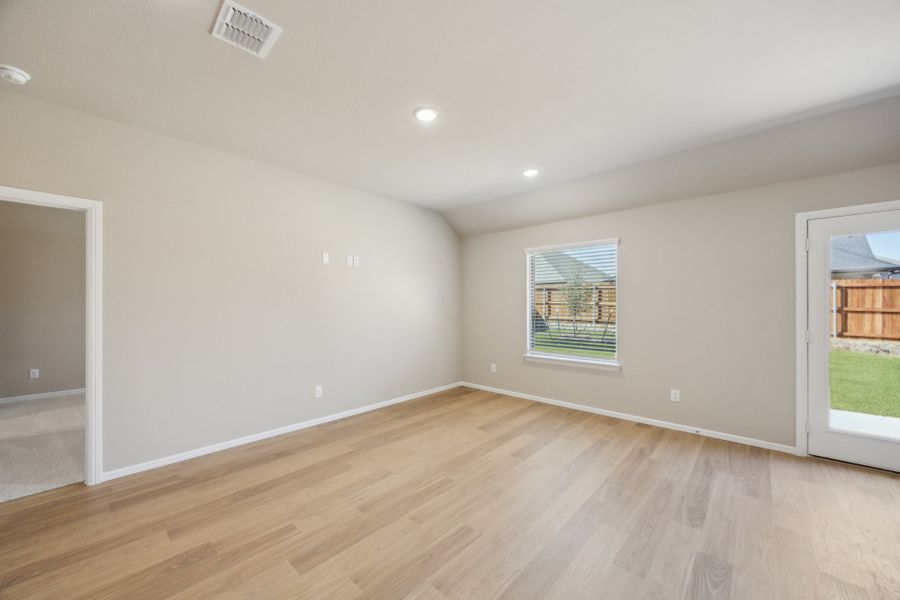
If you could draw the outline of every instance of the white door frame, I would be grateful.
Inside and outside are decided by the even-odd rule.
[[[900,210],[900,200],[874,203],[798,213],[795,222],[796,294],[796,441],[797,455],[808,455],[809,376],[809,352],[808,337],[809,333],[808,280],[808,226],[810,221],[818,219]]]
[[[102,276],[102,202],[29,190],[0,186],[0,200],[49,207],[80,211],[85,214],[86,254],[86,408],[85,438],[86,449],[85,482],[89,485],[100,483],[103,475],[102,460]]]

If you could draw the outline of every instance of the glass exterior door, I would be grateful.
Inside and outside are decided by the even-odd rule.
[[[809,453],[900,472],[900,210],[810,220],[809,225],[808,283],[809,301]]]

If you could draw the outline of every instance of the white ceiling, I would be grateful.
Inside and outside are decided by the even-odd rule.
[[[712,195],[742,189],[900,162],[900,95],[886,99],[794,122],[615,169],[479,203],[448,209],[442,213],[456,231],[463,236],[516,228],[681,199]]]
[[[896,0],[568,0],[559,3],[542,0],[244,0],[244,4],[285,28],[267,59],[262,61],[212,38],[208,32],[220,6],[218,0],[90,0],[1,0],[0,5],[0,62],[17,65],[32,73],[32,83],[16,92],[439,210],[454,208],[613,168],[785,122],[835,103],[851,104],[900,83],[900,3]],[[412,121],[411,110],[421,104],[439,108],[441,118],[429,128]],[[537,180],[523,180],[521,170],[534,165],[543,171]]]

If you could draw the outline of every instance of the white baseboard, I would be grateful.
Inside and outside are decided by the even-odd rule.
[[[16,402],[20,401],[37,400],[55,397],[85,393],[85,388],[75,389],[41,393],[8,397],[0,398],[0,404]]]
[[[176,463],[239,446],[346,418],[462,386],[567,408],[699,435],[791,454],[801,454],[795,447],[737,435],[730,434],[649,418],[608,410],[581,404],[568,402],[467,382],[455,382],[450,384],[341,412],[234,439],[133,465],[103,472],[100,482],[107,481]],[[74,393],[81,390],[76,390],[65,393]],[[55,394],[62,395],[63,391]]]
[[[795,447],[742,436],[704,429],[686,425],[618,412],[581,404],[568,402],[473,383],[463,382],[460,385],[477,389],[567,408],[655,426],[743,444],[795,455],[805,455]]]
[[[195,449],[125,467],[103,472],[101,476],[100,482],[107,481],[157,468],[258,441],[308,428],[386,407],[436,393],[459,387],[459,381],[449,384],[400,397],[333,414],[234,439]]]

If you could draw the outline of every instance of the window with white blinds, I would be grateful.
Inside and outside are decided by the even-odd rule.
[[[615,363],[617,356],[617,260],[618,240],[606,240],[569,245],[527,250],[528,278],[528,356],[575,360],[580,362]]]

